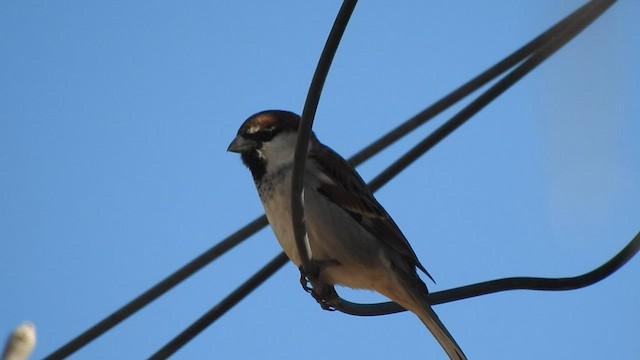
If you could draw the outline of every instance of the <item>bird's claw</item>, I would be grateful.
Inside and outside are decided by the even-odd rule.
[[[313,289],[310,285],[310,282],[306,275],[302,270],[300,267],[300,283],[302,287],[305,292],[310,293],[314,290]]]
[[[314,263],[308,273],[301,266],[299,267],[300,275],[300,282],[303,290],[311,294],[313,298],[317,301],[324,310],[335,311],[336,309],[333,304],[337,304],[339,298],[333,286],[334,285],[322,283],[319,279],[320,268]]]
[[[337,294],[333,285],[325,284],[321,284],[310,293],[318,303],[319,303],[323,310],[333,311],[337,310],[335,305],[339,302],[339,297]]]
[[[304,270],[302,266],[299,267],[300,275],[300,283],[304,291],[311,293],[313,292],[313,283],[317,281],[319,270],[317,266],[312,266],[313,269],[308,273]]]

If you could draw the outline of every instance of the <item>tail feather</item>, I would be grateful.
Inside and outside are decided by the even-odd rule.
[[[433,335],[443,348],[449,357],[450,359],[461,360],[466,360],[467,358],[455,340],[438,317],[429,304],[423,302],[421,308],[412,310],[420,319]]]
[[[393,276],[382,278],[375,290],[386,296],[401,306],[417,315],[419,318],[439,343],[450,359],[455,360],[467,360],[466,356],[460,347],[433,310],[427,299],[428,290],[426,286],[417,275],[414,268],[408,270],[401,267],[391,268],[396,271],[390,272]]]
[[[466,356],[427,301],[425,296],[427,292],[426,286],[422,283],[415,283],[409,286],[401,284],[399,280],[393,285],[388,288],[384,288],[377,290],[402,306],[406,309],[416,314],[436,339],[447,354],[451,360],[467,360]]]

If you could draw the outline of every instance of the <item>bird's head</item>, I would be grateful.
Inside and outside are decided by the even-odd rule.
[[[243,123],[234,139],[226,150],[233,152],[240,153],[244,164],[250,169],[255,181],[260,180],[265,173],[273,171],[292,163],[297,139],[297,135],[300,119],[298,115],[292,112],[279,110],[266,110],[253,115]],[[310,146],[315,140],[314,134],[311,135]]]

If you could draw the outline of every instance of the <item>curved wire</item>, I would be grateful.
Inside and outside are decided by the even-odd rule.
[[[332,62],[349,20],[357,3],[357,0],[345,0],[342,5],[337,15],[321,55],[312,80],[302,112],[294,155],[291,186],[291,207],[293,232],[301,264],[302,271],[307,274],[315,272],[310,257],[304,220],[303,195],[303,178],[308,144],[312,126],[322,90]]]
[[[587,273],[575,277],[559,278],[513,277],[483,282],[438,292],[430,293],[426,296],[431,304],[435,305],[504,291],[517,290],[560,291],[573,290],[589,286],[606,278],[627,263],[640,249],[640,231],[621,251],[603,265]],[[398,304],[391,302],[363,305],[347,301],[343,299],[335,299],[337,303],[329,304],[337,310],[351,315],[362,316],[372,316],[390,314],[407,311]]]

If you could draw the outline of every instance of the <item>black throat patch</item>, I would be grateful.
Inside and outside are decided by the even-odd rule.
[[[255,183],[259,183],[265,175],[266,171],[266,160],[260,157],[257,149],[253,149],[253,150],[241,153],[241,157],[243,162],[251,172]]]

